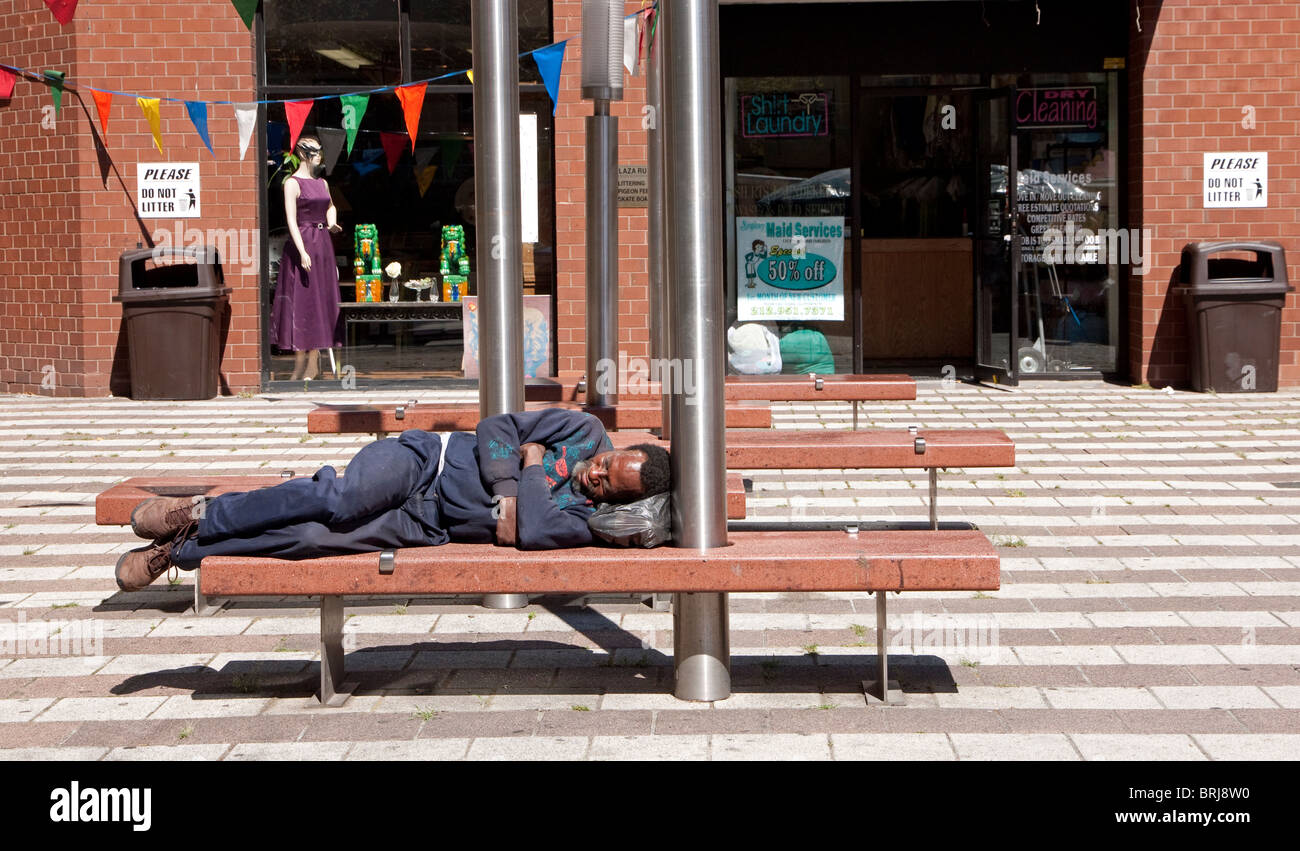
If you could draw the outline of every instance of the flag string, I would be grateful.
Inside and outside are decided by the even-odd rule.
[[[242,101],[218,100],[206,101],[179,97],[157,96],[160,101],[176,103],[202,103],[208,105],[260,105],[281,104],[298,100],[320,100],[337,99],[352,95],[368,95],[388,93],[403,87],[432,83],[468,74],[471,69],[462,69],[426,79],[363,90],[352,91],[306,97]],[[88,84],[78,84],[72,80],[60,81],[60,86],[66,91],[78,91],[82,89],[109,94],[117,97],[132,98],[153,97],[92,86]],[[42,72],[37,72],[0,62],[1,68],[35,81],[49,83],[53,80]],[[518,54],[518,59],[530,58],[536,53],[580,37],[576,36]],[[658,6],[658,1],[646,8],[625,16],[625,20],[653,12]]]

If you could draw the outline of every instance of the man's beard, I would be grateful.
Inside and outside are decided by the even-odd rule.
[[[594,499],[594,495],[584,484],[580,477],[591,467],[591,462],[582,460],[575,463],[570,470],[570,478],[574,485],[581,493],[590,498]]]

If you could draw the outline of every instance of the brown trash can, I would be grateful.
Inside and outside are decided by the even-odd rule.
[[[1251,242],[1226,241],[1187,244],[1182,251],[1179,292],[1185,301],[1189,332],[1189,370],[1192,389],[1202,392],[1276,392],[1281,338],[1281,314],[1289,288],[1284,249],[1279,243],[1269,241]],[[1211,257],[1228,252],[1252,253],[1255,259]]]
[[[132,399],[140,400],[198,400],[215,398],[219,391],[220,336],[227,312],[230,289],[225,287],[219,258],[214,250],[201,246],[140,248],[122,253],[119,264],[119,294],[112,299],[122,304],[124,330],[127,342]],[[165,257],[173,261],[162,265],[157,262]]]

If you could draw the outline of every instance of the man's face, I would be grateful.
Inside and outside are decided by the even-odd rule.
[[[640,472],[641,466],[647,459],[643,452],[628,450],[616,450],[601,453],[587,461],[581,461],[574,465],[572,478],[579,491],[594,501],[601,502],[620,502],[633,500],[640,495],[642,488]]]

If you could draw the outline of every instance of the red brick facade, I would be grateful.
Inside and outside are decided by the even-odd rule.
[[[1184,308],[1169,286],[1183,245],[1191,241],[1238,239],[1275,239],[1286,248],[1292,282],[1300,278],[1300,66],[1300,5],[1293,0],[1252,0],[1243,3],[1208,0],[1142,0],[1142,34],[1133,22],[1129,68],[1129,203],[1131,226],[1153,229],[1155,253],[1148,276],[1130,276],[1128,345],[1131,378],[1158,386],[1185,383],[1187,376],[1187,344]],[[1202,154],[1216,151],[1260,151],[1269,153],[1268,208],[1255,210],[1202,209]],[[1279,386],[1300,386],[1300,293],[1288,296],[1283,318]],[[1255,129],[1243,127],[1243,107],[1254,107]]]
[[[1277,239],[1287,247],[1293,280],[1300,277],[1300,5],[1292,0],[1142,0],[1142,32],[1130,21],[1128,156],[1130,226],[1153,229],[1155,254],[1149,275],[1129,278],[1128,362],[1131,378],[1159,385],[1185,382],[1187,356],[1183,307],[1170,292],[1170,280],[1185,241],[1230,238]],[[175,222],[134,216],[136,162],[199,161],[203,173],[203,217],[183,224],[200,230],[259,228],[256,144],[241,163],[233,109],[215,105],[208,116],[216,157],[205,149],[180,102],[162,102],[163,156],[155,152],[147,122],[132,99],[116,96],[105,142],[112,164],[103,181],[94,141],[100,126],[90,92],[67,91],[55,128],[42,129],[43,107],[52,102],[46,84],[19,78],[12,100],[0,102],[0,269],[0,391],[72,395],[126,393],[126,345],[119,332],[121,309],[114,301],[118,254]],[[227,0],[174,3],[104,0],[80,5],[73,23],[61,28],[40,0],[13,0],[0,13],[0,30],[5,36],[0,62],[39,71],[62,69],[69,79],[125,93],[249,102],[255,98],[254,42]],[[554,39],[570,39],[555,120],[557,365],[561,371],[583,371],[585,361],[584,119],[592,107],[579,97],[581,1],[554,0]],[[1201,154],[1215,149],[1269,152],[1269,208],[1261,210],[1204,210],[1200,198]],[[620,210],[620,346],[632,357],[648,355],[647,220],[643,207]],[[222,367],[222,393],[256,390],[260,384],[260,323],[257,275],[227,263],[227,285],[234,288],[230,329]],[[625,99],[613,107],[620,120],[620,164],[645,164],[644,76],[626,80]],[[1283,316],[1281,385],[1300,386],[1300,295],[1291,295]],[[1241,125],[1245,106],[1254,106],[1255,129]],[[628,0],[627,13],[641,9],[639,0]]]
[[[114,96],[105,145],[111,164],[103,181],[94,139],[102,132],[91,92],[64,91],[62,111],[53,129],[42,129],[42,108],[53,101],[45,83],[19,78],[11,101],[0,101],[0,267],[7,271],[0,289],[0,391],[76,396],[124,395],[129,389],[125,343],[120,337],[121,307],[116,303],[118,256],[160,230],[173,231],[174,220],[135,217],[136,163],[192,161],[200,162],[203,218],[182,221],[185,227],[203,229],[259,229],[256,145],[240,163],[235,116],[229,105],[209,109],[209,129],[216,155],[208,153],[179,101],[161,103],[162,156],[154,147],[148,123],[133,98]],[[252,101],[255,97],[253,38],[227,0],[195,0],[173,3],[108,0],[79,4],[74,21],[61,28],[41,0],[13,0],[0,15],[0,32],[5,34],[0,62],[35,71],[62,70],[68,80],[125,93],[206,100]],[[260,386],[258,277],[226,263],[226,282],[232,289],[232,317],[222,365],[222,392],[235,393]]]

